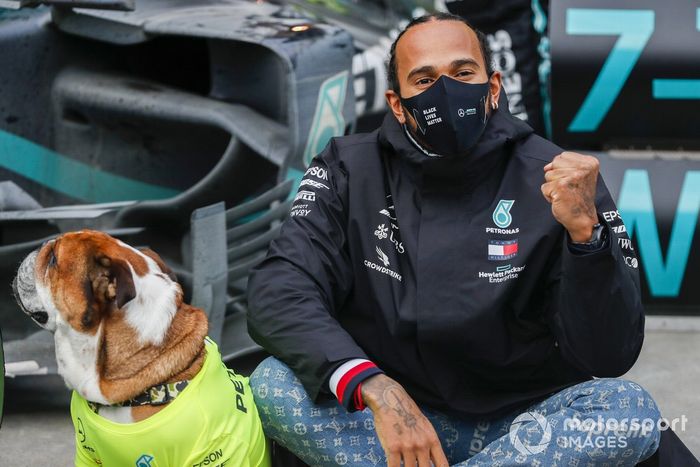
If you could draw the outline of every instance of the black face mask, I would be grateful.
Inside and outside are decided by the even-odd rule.
[[[465,83],[443,75],[427,89],[421,93],[410,98],[401,98],[401,102],[405,109],[410,112],[417,124],[416,135],[418,140],[426,145],[426,149],[439,155],[450,156],[463,156],[475,145],[485,129],[487,120],[485,105],[490,87],[489,82],[478,84]]]

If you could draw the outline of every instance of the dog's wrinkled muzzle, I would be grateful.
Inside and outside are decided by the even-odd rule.
[[[47,324],[48,318],[48,314],[42,304],[37,291],[34,273],[36,260],[39,250],[35,250],[26,257],[22,262],[12,283],[12,287],[15,298],[21,310],[32,318],[38,324],[43,328]]]

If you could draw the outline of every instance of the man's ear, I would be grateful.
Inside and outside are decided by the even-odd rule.
[[[115,303],[117,308],[121,308],[136,296],[136,292],[131,270],[128,263],[121,259],[115,259],[104,256],[98,257],[98,262],[102,268],[101,280],[93,281],[93,293],[96,297],[103,298],[106,302]]]
[[[390,108],[395,117],[401,125],[402,124],[406,123],[406,118],[404,114],[404,110],[401,104],[400,97],[395,91],[391,90],[387,90],[385,93],[385,97]]]
[[[502,74],[498,71],[494,71],[489,79],[489,90],[490,98],[489,103],[492,107],[492,109],[498,107],[499,100],[502,87]]]

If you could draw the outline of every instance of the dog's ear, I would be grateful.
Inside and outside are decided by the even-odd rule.
[[[121,308],[136,296],[136,291],[131,271],[127,262],[118,258],[110,258],[106,256],[101,256],[96,259],[100,267],[97,268],[98,272],[92,279],[92,291],[94,296],[98,301],[102,301],[106,304],[116,304],[116,308]]]
[[[175,274],[166,264],[159,255],[149,248],[139,248],[140,252],[154,260],[164,274],[166,274],[169,278],[175,282],[177,282],[177,278]]]

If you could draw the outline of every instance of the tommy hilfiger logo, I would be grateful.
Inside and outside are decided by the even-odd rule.
[[[488,260],[496,261],[503,260],[507,260],[517,256],[518,250],[518,239],[513,240],[489,240],[488,249]]]

